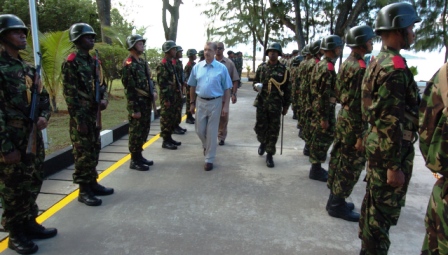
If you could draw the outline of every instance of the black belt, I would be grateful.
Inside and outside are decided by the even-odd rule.
[[[216,97],[213,97],[209,98],[199,97],[202,99],[208,101],[216,99],[222,97],[220,96]]]

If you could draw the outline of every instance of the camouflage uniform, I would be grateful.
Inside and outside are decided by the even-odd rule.
[[[338,120],[337,118],[335,137],[329,165],[329,173],[327,185],[333,194],[339,197],[347,198],[351,193],[365,165],[365,153],[354,149],[358,139],[362,139],[368,124],[362,121],[361,104],[361,84],[366,69],[366,65],[361,55],[352,52],[342,65],[336,81],[336,96],[337,100],[341,105],[341,109],[338,114]]]
[[[448,119],[445,106],[442,97],[446,100],[447,95],[443,95],[440,83],[441,76],[438,71],[428,84],[425,90],[420,108],[419,120],[420,126],[420,149],[425,159],[426,165],[432,172],[443,176],[435,182],[428,205],[425,219],[426,233],[422,248],[421,255],[435,255],[448,254],[447,238],[448,236],[448,222],[446,217],[448,210],[448,183],[447,179],[448,175],[448,170],[447,166],[448,158],[448,134],[446,131],[448,127]],[[425,114],[431,114],[433,118],[431,123],[426,123]],[[445,64],[442,68],[446,68]],[[445,83],[448,83],[448,79]]]
[[[193,68],[196,63],[193,61],[189,61],[185,67],[184,69],[185,81],[188,81],[190,75]],[[190,92],[190,86],[187,85],[186,94],[186,114],[188,114],[190,110],[190,95],[189,90]]]
[[[0,195],[3,207],[2,224],[6,232],[19,228],[28,220],[34,220],[38,213],[38,208],[36,202],[37,197],[42,185],[43,179],[43,170],[42,166],[45,157],[45,153],[41,131],[36,131],[36,155],[27,155],[26,151],[29,135],[31,131],[31,124],[29,120],[30,103],[27,95],[34,79],[35,69],[30,66],[19,57],[18,59],[12,57],[3,50],[0,54],[0,158]],[[13,151],[14,149],[19,151],[21,155],[21,162],[14,164],[5,164],[2,157]],[[48,103],[39,105],[38,116],[43,117],[48,121],[50,117],[50,112]],[[46,90],[42,89],[40,96],[41,101],[48,101],[49,96]]]
[[[336,100],[334,92],[336,79],[336,74],[334,68],[334,64],[330,58],[326,57],[316,65],[313,70],[310,86],[312,101],[311,107],[313,110],[313,118],[309,121],[311,122],[310,129],[312,129],[312,135],[309,143],[310,149],[310,155],[309,160],[311,164],[323,163],[325,160],[327,152],[334,139],[335,123],[336,123],[335,116],[335,106]],[[321,121],[328,121],[329,127],[325,130],[320,126]]]
[[[177,87],[176,91],[175,96],[175,113],[176,127],[177,125],[178,127],[182,120],[183,97],[183,94]],[[173,64],[175,68],[177,75],[178,82],[183,86],[184,81],[186,81],[182,78],[184,77],[183,70],[183,66],[182,61],[178,59],[176,60],[173,59]],[[176,83],[177,86],[178,87],[178,83]]]
[[[359,237],[362,241],[362,248],[363,254],[387,254],[390,244],[388,233],[391,225],[396,225],[401,211],[401,207],[405,205],[405,196],[412,173],[414,154],[414,148],[411,140],[415,137],[416,126],[410,119],[405,117],[405,113],[415,116],[417,115],[419,101],[418,88],[406,63],[398,51],[383,45],[379,54],[370,64],[363,79],[362,88],[362,108],[363,118],[371,125],[367,132],[365,148],[368,163],[365,181],[367,181],[366,192],[362,205],[361,216],[359,223]],[[400,187],[393,187],[387,184],[387,169],[400,170],[405,174],[405,183]]]
[[[257,107],[256,114],[256,123],[254,129],[259,142],[266,145],[266,152],[275,155],[276,149],[276,143],[278,139],[280,129],[281,119],[280,120],[283,108],[287,108],[290,106],[291,92],[291,86],[289,80],[289,74],[284,65],[278,62],[277,64],[273,65],[266,63],[260,64],[257,69],[254,83],[263,83],[263,90],[258,94],[253,106]],[[279,88],[284,92],[283,97],[273,83],[269,91],[268,81],[272,78],[281,83],[286,77],[286,82]]]
[[[239,79],[238,83],[239,83],[238,87],[242,86],[241,85],[241,77],[243,66],[243,59],[239,57],[236,57],[236,58],[231,61],[233,61],[239,77]]]
[[[311,86],[311,81],[312,71],[315,65],[319,63],[320,59],[314,57],[303,63],[302,69],[299,75],[299,81],[301,85],[301,97],[302,99],[299,108],[299,125],[301,128],[300,137],[306,142],[310,141],[312,132],[310,125],[311,123],[313,113],[311,103],[312,105]]]
[[[78,52],[69,55],[62,65],[63,85],[63,92],[70,117],[69,124],[70,137],[72,144],[75,163],[75,171],[73,175],[73,182],[79,184],[88,184],[95,183],[98,176],[96,169],[98,162],[101,147],[100,130],[96,125],[98,104],[95,100],[95,88],[94,83],[95,59],[79,50]],[[82,134],[77,130],[77,126],[83,123],[89,128],[87,134]],[[107,100],[107,92],[103,89],[102,98]]]
[[[160,118],[161,131],[160,135],[165,141],[170,139],[178,120],[176,118],[176,109],[174,104],[175,100],[176,94],[179,94],[177,82],[175,76],[175,68],[172,61],[165,58],[163,58],[161,62],[157,65],[157,83],[159,87],[159,91],[161,110],[161,120]],[[167,107],[165,106],[165,102],[169,102],[171,106]]]
[[[142,152],[142,147],[146,141],[150,130],[151,115],[152,107],[152,102],[149,94],[150,90],[147,78],[146,73],[150,74],[149,70],[144,71],[147,67],[144,59],[136,59],[130,55],[123,63],[122,76],[122,83],[125,88],[125,94],[128,102],[127,105],[129,125],[129,151],[133,154]],[[131,114],[141,112],[141,117],[138,119],[133,118]]]

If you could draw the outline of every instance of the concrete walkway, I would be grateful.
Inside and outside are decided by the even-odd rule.
[[[183,142],[177,151],[170,151],[161,148],[162,141],[158,136],[160,129],[158,120],[152,124],[148,145],[143,154],[156,162],[149,172],[137,172],[129,169],[128,141],[126,136],[102,150],[98,167],[102,185],[115,187],[115,194],[104,198],[101,207],[89,207],[77,202],[77,186],[71,183],[73,168],[65,169],[45,180],[38,202],[43,212],[39,219],[44,221],[44,225],[58,228],[59,233],[54,239],[35,241],[39,246],[38,254],[58,255],[105,254],[228,255],[262,254],[271,255],[310,254],[352,255],[359,254],[360,242],[357,236],[358,224],[328,217],[325,206],[329,193],[326,184],[308,179],[309,164],[308,158],[302,155],[303,141],[297,137],[296,121],[292,120],[291,110],[285,117],[283,155],[280,155],[280,139],[274,156],[275,168],[266,168],[265,156],[257,156],[258,145],[253,128],[255,121],[255,109],[252,105],[255,94],[249,83],[244,83],[238,94],[238,102],[230,107],[229,133],[225,146],[219,146],[214,170],[208,173],[203,170],[204,159],[200,142],[194,131],[194,125],[182,123],[189,131],[184,135],[175,135],[174,139]],[[410,185],[406,205],[403,209],[398,225],[390,230],[392,244],[389,254],[419,254],[424,234],[424,217],[430,193],[435,179],[425,167],[418,148],[413,177]],[[358,213],[365,192],[364,173],[349,200],[355,203]],[[5,246],[4,240],[0,247],[1,254],[16,254]]]

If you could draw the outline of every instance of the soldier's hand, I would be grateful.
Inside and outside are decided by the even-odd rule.
[[[165,101],[164,104],[165,107],[168,108],[171,106],[170,102],[169,101]]]
[[[13,151],[5,155],[3,155],[3,160],[5,164],[14,164],[19,163],[21,159],[21,155],[19,151],[15,149]]]
[[[39,117],[36,125],[38,129],[38,130],[42,130],[46,128],[48,124],[47,120],[43,117]]]
[[[88,128],[86,124],[84,123],[79,123],[77,126],[77,131],[81,134],[87,134],[88,132]]]
[[[191,114],[195,114],[195,104],[191,103],[190,104],[190,112]]]
[[[324,130],[328,129],[329,125],[328,120],[321,120],[321,123],[320,124],[323,130],[324,128]]]
[[[400,170],[394,171],[390,169],[388,169],[387,172],[387,184],[388,184],[393,187],[399,187],[404,185],[405,179],[404,173]]]
[[[136,112],[132,113],[131,117],[132,115],[132,118],[136,119],[140,119],[141,117],[141,112]]]
[[[364,150],[363,140],[362,138],[358,138],[356,143],[355,145],[355,149],[360,152],[363,152]]]
[[[282,115],[286,115],[288,111],[288,108],[284,107],[283,106]]]
[[[100,107],[100,109],[101,111],[106,109],[108,105],[108,101],[106,100],[101,100]]]

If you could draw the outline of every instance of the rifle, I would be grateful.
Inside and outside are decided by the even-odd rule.
[[[95,64],[94,78],[95,88],[95,100],[97,103],[96,123],[96,127],[101,130],[102,126],[101,113],[101,100],[100,89],[99,72],[98,74],[99,68],[99,58],[98,51],[99,50],[95,49],[95,57],[96,55]]]
[[[182,86],[182,85],[181,81],[180,81],[178,76],[174,65],[172,65],[173,70],[177,84],[178,84],[181,101],[183,99]]]
[[[36,69],[33,84],[31,88],[31,97],[30,108],[29,119],[31,122],[31,131],[29,135],[27,147],[26,154],[36,155],[37,147],[37,134],[36,136],[37,128],[38,115],[37,113],[39,101],[40,101],[38,88],[40,81],[40,75],[42,63],[42,55],[39,51],[37,54],[39,58],[39,63]]]
[[[149,97],[152,102],[152,106],[154,111],[154,113],[158,112],[156,111],[157,109],[154,98],[154,84],[149,75],[148,68],[149,70],[146,54],[146,52],[143,52],[144,56],[145,64],[145,73],[149,88]]]

